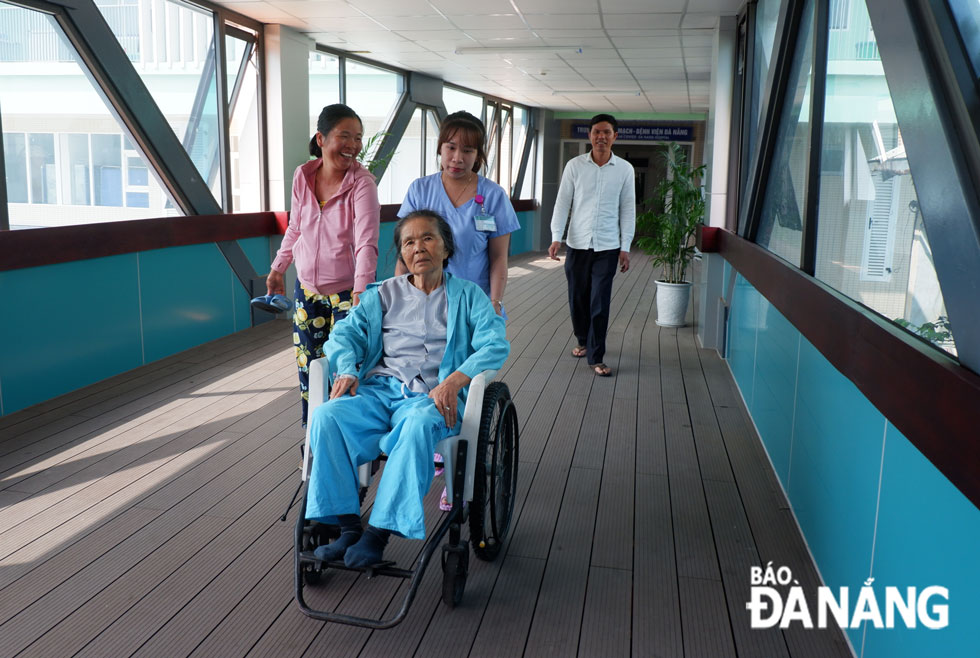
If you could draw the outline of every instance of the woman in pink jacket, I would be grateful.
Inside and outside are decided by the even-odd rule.
[[[318,118],[317,131],[310,143],[310,154],[316,158],[297,168],[294,174],[289,225],[267,279],[267,289],[270,294],[285,294],[283,273],[295,260],[297,277],[294,295],[293,335],[302,399],[302,423],[306,426],[308,397],[308,363],[323,355],[322,348],[334,324],[346,316],[351,307],[358,304],[359,296],[376,276],[380,212],[374,176],[356,161],[362,147],[362,123],[357,114],[345,104],[334,104],[324,108]]]

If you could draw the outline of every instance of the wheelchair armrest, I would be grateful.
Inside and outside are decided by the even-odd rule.
[[[314,409],[328,399],[330,390],[330,380],[329,361],[324,358],[319,358],[308,363],[308,401],[307,420],[311,419]],[[310,425],[308,421],[307,425],[305,443],[303,453],[302,476],[303,481],[307,480],[310,457]]]

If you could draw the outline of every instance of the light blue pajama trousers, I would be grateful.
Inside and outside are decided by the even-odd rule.
[[[315,409],[310,420],[312,467],[309,477],[306,518],[334,524],[338,514],[360,514],[357,465],[370,462],[382,452],[389,455],[377,491],[369,523],[376,527],[391,530],[411,539],[424,539],[425,527],[422,500],[429,488],[434,475],[433,454],[435,444],[450,434],[444,418],[426,394],[410,392],[396,377],[376,376],[360,383],[355,396],[345,395],[322,404]],[[463,413],[463,403],[458,401],[457,427],[452,432],[458,433]]]

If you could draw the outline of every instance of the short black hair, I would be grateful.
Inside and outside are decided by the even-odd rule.
[[[614,133],[618,132],[618,123],[614,116],[607,114],[597,114],[590,119],[589,129],[591,133],[592,127],[601,122],[607,122],[611,124]]]
[[[356,119],[363,126],[363,122],[354,110],[344,104],[338,103],[324,107],[318,117],[317,126],[317,131],[325,137],[329,134],[332,129],[341,121],[348,118]],[[317,142],[315,133],[310,141],[309,148],[310,155],[314,157],[322,157],[322,150]]]
[[[401,255],[401,235],[404,225],[411,220],[421,218],[429,219],[435,222],[447,251],[447,256],[443,262],[443,268],[447,268],[449,260],[455,253],[456,247],[451,227],[445,219],[436,211],[427,209],[420,209],[411,212],[399,220],[394,229],[394,246],[398,254],[398,258],[407,266]]]

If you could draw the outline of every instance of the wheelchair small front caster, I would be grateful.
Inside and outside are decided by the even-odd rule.
[[[442,566],[443,570],[443,578],[442,601],[452,609],[462,601],[468,570],[469,549],[467,542],[455,547],[449,545],[443,546]]]

